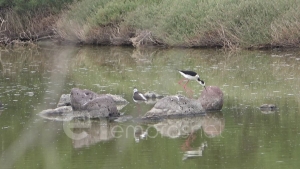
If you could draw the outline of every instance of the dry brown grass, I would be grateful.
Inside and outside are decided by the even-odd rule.
[[[152,46],[165,46],[165,44],[159,39],[153,36],[152,32],[148,30],[139,30],[141,31],[136,31],[136,33],[134,37],[130,38],[130,42],[131,41],[133,46],[139,48],[139,47]]]
[[[21,15],[17,13],[11,9],[5,9],[5,11],[1,11],[0,16],[1,21],[0,30],[0,43],[7,44],[17,40],[26,41],[33,41],[52,37],[54,34],[53,24],[54,25],[59,15],[52,14],[49,10],[40,10],[33,14],[25,13]]]

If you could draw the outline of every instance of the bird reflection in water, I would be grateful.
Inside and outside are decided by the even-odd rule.
[[[134,134],[135,142],[138,143],[140,142],[140,139],[146,139],[147,135],[148,135],[148,131],[146,130],[145,132],[141,126],[137,127],[135,127],[134,130]]]
[[[203,150],[204,152],[205,147],[207,147],[207,143],[206,141],[200,144],[202,145],[198,147],[191,150],[185,151],[183,156],[182,160],[185,160],[189,158],[201,157],[202,155]]]

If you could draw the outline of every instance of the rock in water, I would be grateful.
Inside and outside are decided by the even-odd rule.
[[[202,105],[202,106],[206,111],[221,110],[223,105],[223,93],[220,89],[219,87],[215,86],[210,86],[205,88],[207,89],[205,90],[203,90],[201,94],[199,99],[198,99]]]
[[[106,94],[105,95],[112,97],[114,101],[116,104],[118,110],[120,110],[126,106],[129,102],[125,99],[118,95]],[[57,105],[57,107],[66,106],[71,106],[71,94],[62,94],[59,101]],[[100,94],[99,96],[101,96]]]
[[[59,107],[55,109],[50,109],[44,110],[38,114],[42,117],[50,120],[61,121],[69,121],[73,119],[71,118],[75,117],[73,115],[73,111],[71,106],[63,106]]]
[[[82,89],[74,88],[72,89],[71,90],[71,98],[70,96],[71,103],[73,110],[86,110],[83,107],[86,103],[100,96],[98,94],[86,89]]]
[[[120,115],[115,102],[111,96],[105,95],[100,95],[91,91],[86,89],[82,90],[77,88],[73,88],[71,91],[71,104],[74,111],[78,111],[87,110],[92,118],[101,117],[116,117]]]
[[[259,107],[262,113],[265,114],[269,114],[274,113],[277,109],[276,105],[274,104],[264,104]]]
[[[71,106],[70,94],[62,94],[59,101],[57,105],[57,107],[67,106]]]
[[[83,110],[87,110],[90,114],[91,117],[117,117],[120,115],[118,111],[115,103],[112,97],[111,97],[107,95],[102,95],[84,104],[82,107]]]
[[[192,99],[190,99],[184,96],[178,95],[173,95],[175,96],[170,96],[163,98],[156,103],[153,108],[144,115],[143,118],[154,118],[159,117],[178,116],[191,115],[196,114],[205,113],[204,109],[203,109],[201,104],[198,100]]]

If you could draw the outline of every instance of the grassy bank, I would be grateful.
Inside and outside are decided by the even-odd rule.
[[[0,0],[0,44],[4,44],[7,45],[15,43],[22,42],[34,41],[53,37],[55,34],[54,27],[59,17],[61,10],[66,9],[66,5],[74,1],[72,0],[63,0],[59,1],[47,0],[39,0],[41,1],[33,0]]]
[[[72,42],[88,44],[111,45],[132,45],[138,47],[152,45],[182,47],[212,47],[243,48],[284,47],[299,47],[300,37],[300,0],[283,0],[265,1],[251,0],[247,1],[237,0],[187,0],[183,1],[177,0],[154,0],[150,1],[140,0],[81,0],[74,3],[69,7],[67,11],[65,10],[56,21],[56,29],[59,36],[64,39]]]
[[[58,24],[58,28],[62,36],[68,39],[72,40],[76,39],[83,42],[100,44],[104,43],[119,44],[121,39],[127,44],[133,43],[136,46],[147,44],[172,46],[195,47],[213,47],[217,46],[250,48],[251,47],[266,47],[270,46],[299,47],[300,27],[300,0],[285,0],[265,1],[252,0],[248,1],[234,0],[216,0],[210,1],[206,0],[198,1],[188,0],[184,1],[176,0],[157,0],[151,1],[133,0],[129,1],[117,0],[108,1],[86,0],[78,3],[73,6],[71,11],[65,14]],[[81,9],[83,5],[87,9]]]

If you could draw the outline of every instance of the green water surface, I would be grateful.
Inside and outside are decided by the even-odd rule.
[[[153,169],[196,168],[208,169],[231,168],[248,169],[259,168],[299,168],[300,161],[300,51],[292,50],[247,51],[225,52],[221,50],[181,49],[140,49],[116,47],[77,47],[44,46],[36,48],[20,48],[0,51],[0,99],[3,105],[0,115],[0,168],[20,168],[24,169],[59,168],[67,169],[84,168],[126,168],[130,169],[149,168]],[[101,94],[109,93],[123,96],[130,103],[120,110],[125,115],[135,118],[141,116],[152,108],[154,104],[137,104],[132,101],[132,93],[133,87],[137,87],[141,92],[153,91],[163,95],[186,94],[181,86],[177,83],[182,77],[175,69],[192,70],[198,72],[201,78],[205,81],[207,86],[219,86],[224,94],[224,104],[221,112],[211,112],[205,115],[191,118],[169,119],[148,123],[142,123],[131,120],[124,122],[116,122],[103,119],[96,120],[80,119],[65,121],[44,119],[38,115],[42,110],[55,108],[61,95],[69,93],[72,88],[88,89]],[[198,97],[203,89],[197,82],[189,82],[188,87],[194,90],[194,98]],[[261,111],[258,107],[265,103],[274,104],[279,108],[275,111]],[[148,136],[140,137],[138,131],[147,132]],[[71,129],[64,126],[73,125]]]

